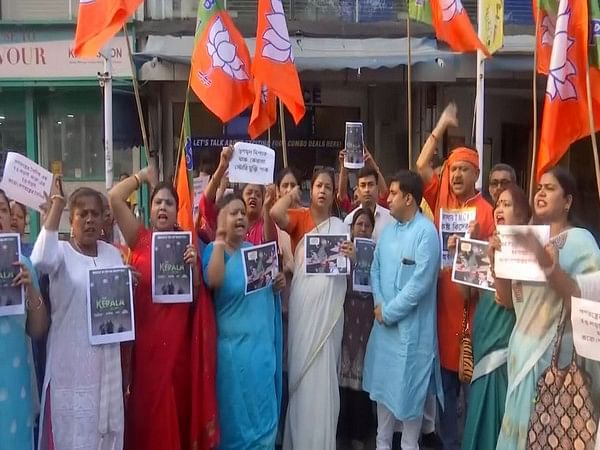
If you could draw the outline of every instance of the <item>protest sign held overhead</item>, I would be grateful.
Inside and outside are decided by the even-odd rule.
[[[273,184],[273,177],[275,161],[275,152],[268,147],[261,145],[242,142],[237,142],[234,146],[234,151],[229,166],[229,180],[233,183],[249,183],[262,185]]]
[[[53,175],[47,170],[19,153],[9,152],[7,156],[0,188],[5,192],[8,197],[14,200],[38,211],[41,211],[40,206],[46,202],[46,198],[49,194],[52,186]]]

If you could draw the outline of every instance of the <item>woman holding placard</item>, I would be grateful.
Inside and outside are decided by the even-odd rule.
[[[214,408],[214,386],[209,386],[199,395],[195,389],[205,389],[199,378],[191,379],[193,371],[190,365],[198,361],[198,352],[208,349],[208,360],[209,368],[214,354],[214,341],[204,348],[205,340],[215,337],[211,311],[198,317],[191,314],[210,306],[210,300],[201,282],[197,254],[193,244],[185,248],[182,258],[185,266],[192,265],[193,298],[197,303],[155,303],[152,297],[152,238],[154,232],[167,232],[180,231],[177,225],[178,197],[172,185],[165,183],[158,183],[156,169],[151,166],[120,182],[108,194],[113,213],[127,246],[131,249],[130,263],[138,273],[135,300],[136,339],[133,348],[131,382],[127,404],[127,425],[126,448],[130,450],[142,450],[151,449],[172,450],[189,449],[198,439],[206,438],[212,442],[216,437],[216,412]],[[151,229],[146,229],[137,219],[127,204],[127,198],[144,183],[148,183],[153,188],[150,199],[150,217]],[[197,326],[197,320],[206,320],[204,339],[193,338],[192,319]],[[202,419],[195,417],[200,407]],[[197,347],[190,346],[193,339]],[[214,381],[208,378],[207,385]]]
[[[242,249],[253,245],[245,240],[248,224],[246,206],[242,198],[235,194],[228,194],[222,198],[218,206],[219,211],[216,240],[207,246],[203,254],[203,269],[207,285],[213,290],[218,330],[217,357],[217,387],[221,436],[220,449],[238,450],[274,449],[278,426],[282,384],[282,335],[280,298],[274,292],[280,291],[286,283],[282,272],[275,276],[272,286],[246,293],[245,278]]]
[[[342,342],[340,379],[341,395],[340,423],[339,428],[342,436],[351,440],[353,449],[356,443],[364,443],[368,437],[374,426],[373,403],[370,399],[368,393],[363,390],[362,385],[365,351],[374,320],[374,302],[372,292],[359,292],[353,288],[354,281],[362,282],[355,277],[355,271],[361,262],[357,249],[356,238],[366,239],[374,245],[371,240],[375,224],[375,218],[373,212],[367,208],[359,208],[353,216],[351,226],[352,237],[355,242],[346,242],[345,247],[349,252],[352,263],[352,276],[348,277],[348,282],[344,307],[344,326]],[[370,273],[370,266],[360,268],[362,273]]]
[[[39,402],[31,351],[31,342],[29,337],[38,338],[45,334],[49,323],[47,308],[39,292],[39,286],[36,274],[28,258],[22,255],[20,261],[14,261],[15,266],[20,265],[20,273],[12,280],[13,286],[24,286],[26,302],[26,315],[0,315],[0,361],[4,362],[0,366],[0,442],[8,449],[33,449],[33,426]],[[4,192],[0,189],[0,233],[11,233],[11,211],[8,200]]]
[[[296,187],[276,203],[271,210],[271,216],[278,226],[290,234],[295,264],[289,306],[288,365],[289,402],[284,440],[284,449],[319,450],[335,448],[337,423],[339,411],[339,395],[337,365],[340,355],[343,330],[343,308],[347,280],[342,276],[310,276],[305,273],[305,258],[304,241],[306,233],[331,234],[347,234],[347,228],[341,220],[332,216],[335,185],[332,172],[322,168],[313,174],[311,186],[311,202],[309,208],[289,209],[300,202],[300,188]]]
[[[49,275],[50,283],[51,315],[52,319],[47,344],[48,351],[42,403],[42,417],[40,421],[40,449],[68,449],[109,450],[121,448],[123,444],[123,403],[119,344],[109,344],[98,346],[90,344],[87,322],[88,269],[119,267],[123,265],[120,253],[116,248],[100,240],[103,216],[102,195],[92,189],[83,187],[74,191],[69,198],[69,217],[71,225],[71,236],[69,241],[60,241],[58,230],[61,217],[66,204],[60,178],[56,178],[51,191],[51,206],[43,227],[35,243],[31,259],[38,271]]]
[[[508,386],[505,413],[497,445],[498,450],[525,449],[527,444],[529,423],[537,393],[536,386],[541,375],[550,365],[559,322],[565,316],[560,281],[552,259],[532,233],[523,238],[529,248],[535,255],[547,278],[547,283],[524,282],[513,280],[512,289],[502,290],[500,285],[497,291],[498,299],[502,304],[513,305],[516,315],[516,323],[510,339],[508,354]],[[534,223],[550,225],[550,244],[558,250],[559,256],[557,263],[563,271],[572,276],[600,269],[600,251],[593,236],[587,230],[573,226],[573,205],[576,192],[576,183],[572,175],[563,167],[555,167],[542,175],[534,199]],[[564,367],[570,359],[573,347],[571,333],[566,330],[562,342],[559,367]]]
[[[473,321],[473,356],[475,366],[472,379],[462,444],[462,450],[495,449],[505,408],[508,381],[507,368],[507,352],[509,341],[515,322],[515,314],[512,306],[506,307],[498,303],[494,291],[478,290],[479,298]],[[526,194],[518,187],[513,185],[505,189],[500,195],[494,209],[494,217],[496,225],[527,225],[531,217],[531,211]],[[511,281],[495,278],[495,284],[500,296],[503,289],[511,290]],[[490,246],[493,250],[498,237],[494,237]]]

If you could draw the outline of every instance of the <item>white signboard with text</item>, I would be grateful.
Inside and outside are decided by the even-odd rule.
[[[273,178],[275,159],[275,152],[271,148],[261,145],[242,142],[239,142],[234,145],[234,150],[232,158],[229,165],[229,180],[233,183],[249,183],[262,185],[273,184]]]
[[[8,197],[14,200],[38,211],[41,211],[40,206],[46,202],[46,198],[50,193],[52,185],[53,175],[47,170],[19,153],[9,152],[7,156],[0,188],[5,192]]]

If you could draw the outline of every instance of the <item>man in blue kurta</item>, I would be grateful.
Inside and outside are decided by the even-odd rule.
[[[421,178],[414,172],[403,170],[391,179],[388,201],[390,211],[395,220],[384,229],[377,244],[371,270],[376,319],[368,341],[363,379],[363,388],[377,404],[378,425],[377,436],[377,450],[391,450],[395,420],[403,422],[402,450],[414,450],[419,448],[418,444],[426,397],[430,391],[440,396],[442,391],[437,344],[436,323],[436,293],[440,259],[440,245],[435,226],[419,210],[423,190]]]

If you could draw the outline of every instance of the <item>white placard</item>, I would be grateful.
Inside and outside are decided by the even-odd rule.
[[[0,233],[0,316],[17,315],[21,315],[25,314],[24,286],[16,287],[12,285],[14,278],[20,273],[20,267],[14,264],[20,260],[21,251],[20,248],[20,235],[17,233]]]
[[[273,184],[273,178],[275,159],[275,152],[268,147],[261,145],[242,142],[237,142],[234,146],[234,151],[229,166],[229,181],[233,183],[249,183],[263,185]]]
[[[19,153],[9,152],[7,155],[4,172],[0,186],[9,198],[41,212],[40,206],[46,202],[46,198],[50,193],[52,185],[53,175],[47,170]]]
[[[459,284],[486,290],[495,291],[494,278],[492,277],[489,258],[487,253],[488,249],[488,242],[463,238],[457,243],[458,247],[454,257],[454,262],[452,270],[452,281]]]
[[[184,231],[182,232],[154,232],[152,236],[152,298],[154,303],[191,303],[193,299],[192,266],[184,263],[184,253],[187,247],[192,241],[191,232]]]
[[[349,260],[341,251],[341,246],[343,242],[349,240],[349,234],[338,234],[334,235],[326,234],[306,234],[304,238],[305,256],[304,270],[306,275],[322,275],[331,276],[348,275],[350,272],[350,264]]]
[[[126,267],[117,267],[115,268],[90,269],[88,274],[87,305],[87,312],[88,334],[91,345],[99,345],[131,341],[135,339],[135,328],[131,270]]]
[[[442,268],[447,267],[451,267],[453,263],[453,258],[448,251],[448,238],[452,235],[456,235],[460,237],[465,237],[466,233],[468,232],[469,224],[476,219],[476,208],[454,209],[446,209],[440,208],[440,224],[439,233],[442,252],[441,253],[441,264]]]
[[[550,236],[550,227],[547,225],[526,225],[520,226],[498,225],[497,230],[501,245],[501,251],[496,251],[494,258],[494,269],[497,278],[525,281],[542,282],[546,281],[545,275],[538,263],[534,254],[517,244],[515,237],[518,234],[524,234],[530,231],[534,233],[539,241],[544,246],[549,242]]]
[[[247,295],[272,286],[273,281],[279,270],[277,246],[275,242],[269,242],[269,243],[256,246],[242,248],[242,256],[245,278],[245,295]]]
[[[577,353],[583,357],[594,360],[600,361],[600,302],[593,301],[576,297],[572,297],[571,318],[573,333],[573,340]]]
[[[199,204],[201,195],[206,188],[210,179],[209,175],[202,172],[199,176],[193,179],[193,191],[194,195],[193,200],[193,218],[195,223],[197,219],[199,214]]]

